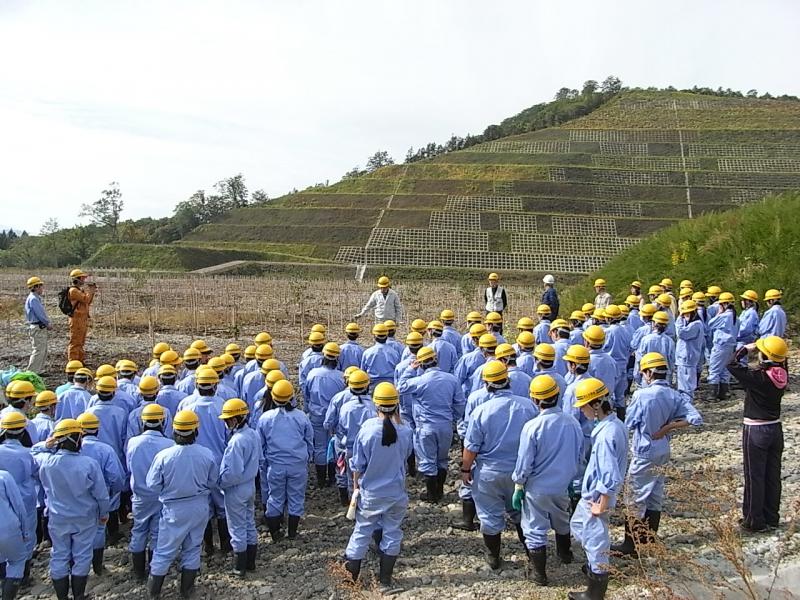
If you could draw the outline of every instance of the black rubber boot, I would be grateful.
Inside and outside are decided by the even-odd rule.
[[[103,560],[104,556],[104,548],[93,549],[92,562],[92,568],[94,573],[99,576],[104,572]]]
[[[501,534],[498,533],[493,535],[483,534],[483,539],[487,549],[486,561],[492,570],[498,570],[501,565],[500,553],[501,545]]]
[[[204,531],[204,539],[203,543],[206,556],[212,556],[215,552],[213,534],[213,529],[212,522],[210,519]]]
[[[531,550],[528,554],[529,560],[529,578],[536,584],[542,586],[547,586],[548,582],[546,572],[547,546],[541,546]]]
[[[475,524],[476,510],[474,500],[470,499],[461,500],[462,508],[462,518],[461,522],[453,522],[449,525],[455,529],[466,531],[475,531],[477,528]]]
[[[720,400],[727,400],[729,395],[729,383],[719,383],[719,389],[717,398]]]
[[[444,495],[444,485],[446,482],[448,473],[446,469],[439,469],[438,474],[437,481],[439,498],[441,499]]]
[[[285,535],[283,531],[281,531],[281,526],[282,516],[277,516],[275,517],[267,517],[267,526],[273,543],[279,542]]]
[[[587,580],[587,589],[582,592],[569,592],[568,597],[571,600],[604,600],[608,585],[609,574],[598,574],[594,573],[589,569],[586,574]]]
[[[353,581],[357,580],[359,576],[361,568],[361,559],[356,560],[352,559],[346,559],[345,564],[345,569],[349,572],[351,576]]]
[[[416,460],[415,455],[412,451],[412,454],[408,457],[407,462],[407,473],[409,477],[416,477],[417,475]]]
[[[107,546],[115,545],[120,540],[121,536],[119,529],[120,524],[118,511],[110,511],[106,525],[106,532]]]
[[[393,585],[392,577],[397,558],[397,556],[392,556],[383,554],[380,556],[379,579],[379,590],[384,595],[393,595],[403,592],[402,588],[397,587]]]
[[[131,553],[131,561],[133,574],[136,581],[141,583],[146,580],[146,554],[143,550],[142,552]]]
[[[157,576],[151,574],[148,579],[147,584],[147,590],[150,600],[157,600],[160,596],[161,591],[165,577],[166,576]]]
[[[294,515],[288,515],[288,538],[292,540],[296,539],[298,536],[298,528],[300,523],[301,517]]]
[[[438,491],[438,476],[427,476],[426,474],[425,479],[426,491],[420,494],[420,500],[428,502],[437,502],[440,498]]]
[[[709,400],[715,400],[719,399],[720,391],[720,385],[718,384],[712,384],[710,393]]]
[[[375,545],[375,550],[379,556],[382,554],[380,547],[383,537],[383,528],[378,528],[373,531],[372,536],[373,541]]]
[[[132,492],[122,492],[120,500],[120,506],[118,510],[118,520],[120,524],[126,524],[129,520],[129,516],[131,509],[132,504],[131,502],[132,496]]]
[[[85,600],[86,596],[85,591],[88,579],[88,576],[78,576],[72,575],[70,579],[71,586],[72,592],[72,600]]]
[[[570,534],[555,534],[557,556],[563,564],[570,564],[575,559],[571,547],[571,539]]]
[[[256,562],[258,546],[256,545],[248,545],[246,550],[247,562],[246,566],[246,570],[251,572],[256,570]]]
[[[25,563],[23,577],[21,581],[21,586],[26,587],[30,585],[30,576],[32,565],[32,560],[27,560]]]
[[[526,556],[530,557],[530,552],[527,546],[525,538],[524,532],[520,524],[516,524],[515,527],[518,537],[518,538],[521,543],[526,554]]]
[[[195,580],[199,570],[187,569],[181,569],[180,594],[182,598],[190,598],[194,590]]]
[[[234,555],[232,572],[236,576],[243,578],[245,577],[247,569],[247,551],[243,552],[236,552]]]
[[[42,507],[37,509],[37,522],[36,533],[37,545],[41,544],[44,539],[45,532],[46,526],[45,528],[44,508]]]
[[[57,600],[69,600],[70,582],[69,577],[63,577],[65,578],[56,579],[52,580],[53,587],[56,593]]]
[[[332,462],[327,464],[327,480],[326,487],[331,487],[336,485],[336,464]]]
[[[651,543],[655,542],[660,524],[661,515],[661,511],[653,511],[647,510],[644,515],[644,519],[649,531],[647,535],[647,542]]]
[[[641,522],[637,519],[627,519],[625,523],[625,534],[624,541],[620,544],[615,544],[611,546],[611,551],[622,554],[624,556],[637,557],[638,555],[636,542],[635,542],[632,531],[632,526],[637,532],[641,531]]]
[[[21,579],[11,578],[7,578],[3,580],[2,587],[2,600],[15,600],[17,594],[21,584]]]
[[[227,554],[233,551],[230,541],[230,536],[226,519],[224,518],[218,518],[217,521],[218,533],[220,545],[220,550],[223,554]]]
[[[341,506],[349,506],[350,502],[350,496],[347,488],[338,487],[339,498]]]
[[[316,474],[317,480],[317,488],[322,489],[326,487],[327,483],[327,465],[315,465]]]

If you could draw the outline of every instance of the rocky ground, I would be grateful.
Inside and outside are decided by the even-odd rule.
[[[800,394],[791,390],[784,399],[785,436],[783,510],[784,525],[776,532],[740,538],[733,534],[736,514],[735,498],[741,498],[741,391],[736,391],[732,400],[722,403],[697,402],[706,422],[703,427],[677,435],[673,443],[674,465],[678,470],[670,474],[669,498],[660,533],[663,544],[638,561],[613,560],[619,571],[608,597],[631,598],[655,597],[648,588],[662,582],[679,597],[710,598],[720,593],[727,597],[767,598],[773,570],[780,563],[780,574],[771,598],[789,598],[798,587],[797,553],[800,549],[800,533],[795,533],[791,517],[797,515],[800,486]],[[484,563],[481,535],[452,530],[448,525],[460,512],[457,496],[458,461],[454,451],[445,501],[435,506],[417,500],[422,483],[410,480],[411,503],[404,527],[406,537],[396,571],[396,580],[406,591],[399,598],[441,600],[445,599],[566,598],[566,591],[583,586],[580,570],[583,555],[576,546],[576,564],[562,566],[553,555],[548,562],[550,588],[536,588],[525,580],[525,554],[512,529],[504,537],[504,568],[492,573]],[[353,589],[340,585],[341,574],[336,568],[352,528],[337,503],[335,489],[309,490],[300,539],[270,544],[264,525],[260,525],[260,552],[257,571],[242,582],[228,574],[229,558],[218,555],[205,558],[197,589],[197,598],[212,598],[231,594],[240,599],[369,598],[380,596],[371,587]],[[144,586],[134,584],[130,576],[125,540],[107,550],[105,575],[90,577],[89,587],[97,600],[145,596]],[[92,366],[131,355],[144,363],[151,338],[141,335],[111,338],[95,330],[88,346]],[[29,346],[22,332],[9,331],[0,353],[0,369],[25,362]],[[47,573],[48,552],[42,553],[35,561],[33,586],[22,597],[53,597]],[[726,555],[740,557],[755,577],[752,596],[724,588],[712,592],[712,586],[727,578],[733,588],[742,588],[742,578]],[[64,331],[56,331],[51,349],[51,386],[61,382]],[[301,348],[276,344],[279,357],[293,365]],[[174,576],[165,585],[163,598],[178,597]],[[165,339],[180,348],[189,343],[188,336],[168,335]],[[377,568],[376,556],[370,554],[362,572],[368,575]],[[230,340],[207,335],[208,344],[217,349]],[[612,532],[615,538],[623,537],[619,514]]]

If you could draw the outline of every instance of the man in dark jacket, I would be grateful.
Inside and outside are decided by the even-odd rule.
[[[541,303],[549,306],[551,310],[551,314],[550,316],[551,320],[555,320],[558,316],[559,308],[559,300],[557,292],[554,287],[555,283],[555,278],[550,274],[546,274],[543,279],[545,290],[542,296]]]

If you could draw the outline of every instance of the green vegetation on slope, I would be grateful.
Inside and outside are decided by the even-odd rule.
[[[602,269],[562,292],[562,305],[572,309],[593,298],[592,284],[595,278],[602,277],[608,281],[609,291],[620,304],[626,298],[629,282],[640,279],[646,288],[666,276],[671,277],[676,285],[683,279],[690,279],[698,290],[714,284],[738,294],[747,289],[755,289],[761,296],[769,287],[787,290],[783,303],[790,320],[795,321],[800,307],[800,268],[800,218],[800,193],[788,193],[768,198],[762,202],[733,210],[681,222],[656,233],[621,253],[606,264]]]

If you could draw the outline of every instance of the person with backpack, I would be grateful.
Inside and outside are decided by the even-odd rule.
[[[89,275],[80,269],[75,269],[70,272],[71,286],[62,290],[59,294],[59,309],[69,317],[69,327],[70,335],[68,347],[68,360],[78,360],[85,363],[85,353],[84,346],[88,329],[89,309],[96,293],[96,284],[85,282]]]
[[[38,277],[34,276],[27,280],[27,286],[30,292],[26,299],[24,309],[32,350],[29,360],[27,370],[32,371],[40,375],[45,375],[48,339],[48,331],[52,329],[52,325],[46,313],[42,300],[44,288],[44,282]]]

